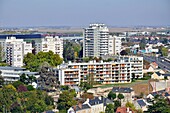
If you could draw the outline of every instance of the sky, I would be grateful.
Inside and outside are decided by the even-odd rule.
[[[127,26],[125,27],[132,26],[165,26],[170,25],[170,0],[0,0],[0,27],[12,27],[35,26],[87,26],[91,23],[103,23],[109,26]]]

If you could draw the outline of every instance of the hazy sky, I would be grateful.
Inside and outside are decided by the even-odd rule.
[[[97,23],[101,22],[111,26],[128,26],[149,25],[153,26],[162,25],[170,25],[170,0],[0,0],[0,27],[5,27],[9,26],[13,27],[22,26],[88,26],[89,23]]]

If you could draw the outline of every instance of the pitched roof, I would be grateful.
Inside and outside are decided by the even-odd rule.
[[[72,107],[75,111],[77,111],[85,109],[89,109],[91,107],[87,104],[82,104],[81,106],[77,105]]]
[[[162,74],[162,76],[170,76],[170,73],[166,74]]]
[[[122,107],[118,107],[116,111],[116,113],[128,113],[127,110],[128,108],[130,113],[131,110],[131,113],[135,113],[134,112],[131,108]]]
[[[139,99],[141,100],[137,100],[137,102],[141,107],[146,106],[146,103],[142,100],[144,99]]]
[[[154,72],[159,76],[161,76],[161,73],[159,72]]]
[[[133,89],[125,87],[113,87],[112,89],[112,93],[113,92],[117,93],[115,92],[122,93],[130,93],[135,90],[133,90]]]
[[[90,99],[89,102],[89,103],[91,106],[99,104],[103,104],[104,101],[104,105],[105,107],[107,103],[112,103],[112,101],[107,98],[101,97],[102,98],[96,97],[94,99]]]
[[[170,96],[170,94],[167,92],[166,91],[164,96],[166,96],[164,97]]]
[[[159,65],[155,62],[152,62],[151,65],[156,67],[157,66]]]

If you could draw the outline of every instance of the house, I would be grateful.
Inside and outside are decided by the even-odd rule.
[[[153,100],[155,96],[158,95],[162,97],[166,97],[170,99],[170,91],[169,90],[170,88],[166,88],[166,89],[154,92],[153,92],[149,94],[148,94],[147,98],[152,100],[152,98]]]
[[[160,80],[165,79],[170,79],[170,74],[163,74],[159,72],[154,72],[151,76],[152,79],[156,79]]]
[[[158,67],[158,64],[156,62],[152,62],[150,65],[155,69],[159,68]]]
[[[87,104],[81,104],[74,106],[70,108],[67,112],[68,113],[90,113],[91,111],[91,109],[89,105]]]
[[[82,104],[78,104],[80,105],[73,106],[68,109],[67,113],[99,113],[103,111],[105,111],[106,105],[110,103],[112,103],[112,101],[107,98],[101,97],[96,97],[93,99],[88,99]]]
[[[132,109],[128,107],[129,108],[125,107],[118,107],[116,111],[116,113],[135,113]]]
[[[132,102],[132,100],[135,95],[134,90],[132,88],[124,87],[113,87],[112,90],[113,93],[116,93],[116,95],[121,94],[125,95],[124,96],[124,99],[120,101],[122,101],[122,105],[126,104],[128,101],[131,102]]]
[[[161,72],[163,70],[159,69],[158,68],[158,64],[155,62],[153,62],[149,64],[145,64],[144,66],[143,73],[154,72],[160,71]]]
[[[142,110],[143,111],[147,111],[147,106],[148,106],[146,102],[145,103],[144,99],[139,99],[138,98],[137,103],[140,107]]]

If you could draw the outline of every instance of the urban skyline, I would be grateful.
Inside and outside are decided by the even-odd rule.
[[[7,1],[5,0],[0,0],[0,15],[1,13],[0,22],[0,27],[11,27],[34,26],[86,26],[91,23],[104,23],[110,26],[166,26],[170,25],[170,11],[169,13],[170,7],[170,1],[166,0],[149,0],[151,1],[143,0],[137,0],[139,1],[133,0],[129,1],[123,0],[118,0],[114,1],[110,0],[104,1],[99,1],[95,0],[91,1],[88,0],[84,1],[75,0],[69,1],[64,0],[60,1],[51,0],[50,2],[45,0],[35,0],[37,1],[29,0],[30,1],[14,0]]]

